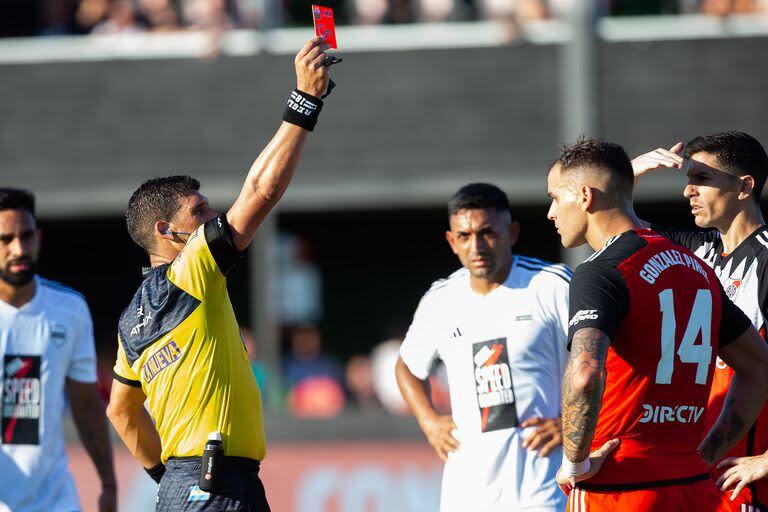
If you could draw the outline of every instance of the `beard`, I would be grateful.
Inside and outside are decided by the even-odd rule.
[[[7,268],[0,268],[0,279],[11,286],[20,287],[29,284],[32,280],[37,272],[38,266],[38,262],[30,259],[26,259],[22,260],[29,263],[29,269],[19,272],[13,272],[9,271],[10,263]]]

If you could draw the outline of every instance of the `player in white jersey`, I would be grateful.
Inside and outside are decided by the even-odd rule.
[[[463,187],[449,201],[450,230],[445,236],[464,267],[446,279],[435,282],[420,302],[401,348],[396,373],[403,397],[414,412],[428,440],[444,463],[440,512],[564,511],[565,498],[554,481],[562,456],[560,418],[561,380],[567,358],[568,286],[572,273],[567,267],[513,254],[511,248],[518,238],[519,224],[511,220],[507,196],[494,185],[473,184]],[[448,376],[452,416],[440,416],[429,402],[426,383],[433,364],[438,357],[445,363]]]
[[[77,493],[67,466],[62,423],[67,398],[81,439],[96,467],[103,488],[99,503],[101,512],[116,510],[116,486],[104,406],[96,388],[96,361],[91,317],[83,297],[69,288],[35,276],[41,236],[36,224],[33,196],[25,191],[0,187],[0,334],[2,426],[0,444],[0,512],[68,512],[80,510]]]

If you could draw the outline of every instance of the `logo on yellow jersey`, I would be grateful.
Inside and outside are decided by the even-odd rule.
[[[170,342],[152,354],[145,363],[142,368],[142,375],[147,384],[160,372],[177,361],[181,355],[181,351],[175,341],[171,340]]]

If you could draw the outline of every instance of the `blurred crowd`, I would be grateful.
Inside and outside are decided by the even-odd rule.
[[[0,5],[0,37],[73,34],[106,34],[140,32],[165,32],[187,30],[202,30],[223,31],[233,28],[258,28],[264,25],[265,9],[279,11],[268,18],[284,26],[311,24],[309,2],[286,0],[275,2],[268,0],[4,0]],[[339,24],[375,24],[497,19],[521,23],[564,16],[576,0],[326,0],[323,4],[333,7]],[[768,0],[596,0],[604,15],[640,15],[690,13],[702,13],[715,16],[768,12]]]

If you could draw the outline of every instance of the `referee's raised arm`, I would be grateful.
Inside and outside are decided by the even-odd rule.
[[[235,202],[226,215],[231,228],[233,241],[236,247],[242,251],[249,245],[256,231],[266,216],[283,195],[288,186],[297,166],[309,131],[313,130],[323,103],[321,99],[327,92],[329,81],[328,68],[324,64],[325,52],[329,47],[322,37],[316,37],[308,42],[296,55],[295,62],[297,81],[297,88],[291,93],[281,126],[273,138],[256,160],[249,171],[242,189]]]

